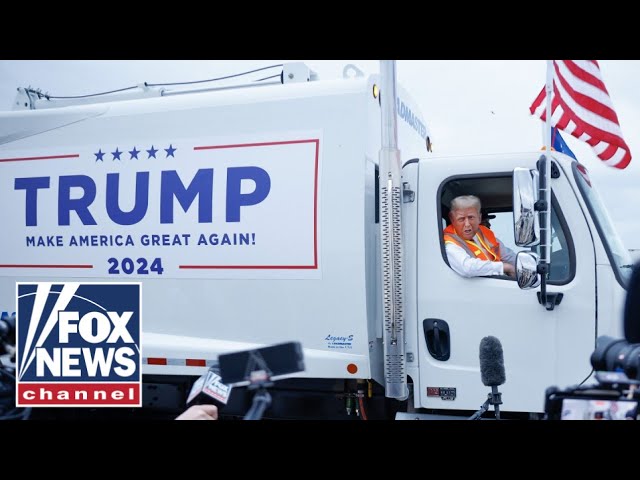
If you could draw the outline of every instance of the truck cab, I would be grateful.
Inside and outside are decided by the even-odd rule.
[[[416,406],[431,409],[474,409],[487,390],[478,380],[478,346],[483,336],[492,335],[502,341],[507,381],[503,387],[504,410],[542,412],[545,388],[552,384],[571,385],[583,383],[592,373],[589,360],[597,335],[621,336],[620,321],[625,290],[630,272],[628,255],[621,243],[584,166],[562,153],[553,152],[551,229],[552,243],[548,292],[556,299],[553,311],[542,308],[537,290],[521,290],[515,280],[506,276],[464,278],[449,268],[441,231],[447,226],[450,201],[456,196],[472,194],[481,198],[483,215],[498,238],[514,251],[536,251],[537,247],[519,248],[514,243],[513,188],[513,167],[535,169],[541,153],[435,158],[406,162],[403,169],[403,181],[416,192],[413,201],[403,204],[407,247],[406,264],[408,336],[407,372],[412,381]]]

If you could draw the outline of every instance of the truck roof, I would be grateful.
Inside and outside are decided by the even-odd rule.
[[[104,98],[98,103],[66,106],[36,110],[6,111],[0,113],[0,144],[6,143],[101,115],[114,117],[135,114],[151,114],[157,112],[179,111],[207,107],[230,105],[251,104],[258,105],[272,101],[285,101],[289,99],[333,96],[352,93],[364,90],[368,81],[366,76],[352,79],[342,79],[313,82],[259,85],[243,88],[201,89],[171,93],[167,92],[162,96],[123,100],[117,97],[113,101],[105,102]]]

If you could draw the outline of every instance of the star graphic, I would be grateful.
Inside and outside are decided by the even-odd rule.
[[[150,157],[157,158],[156,155],[156,154],[158,150],[153,148],[155,147],[152,145],[150,150],[147,150],[148,156],[148,158],[152,158]]]
[[[165,149],[166,153],[166,158],[168,158],[170,156],[175,158],[174,153],[177,149],[172,147],[172,145],[171,143],[168,149]]]
[[[112,152],[114,162],[116,159],[121,160],[120,157],[120,155],[124,152],[119,151],[117,147],[116,150],[117,151]]]
[[[103,156],[106,154],[100,150],[99,148],[99,151],[96,153],[93,154],[96,156],[96,162],[99,161],[103,161]]]
[[[131,157],[129,158],[131,159],[136,158],[134,159],[138,159],[138,153],[140,153],[141,152],[137,150],[135,146],[134,147],[132,151],[129,151]]]

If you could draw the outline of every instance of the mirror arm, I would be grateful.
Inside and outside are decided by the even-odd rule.
[[[534,210],[539,212],[542,211],[546,211],[547,209],[547,204],[546,200],[542,199],[538,200],[534,203]]]
[[[546,263],[539,263],[537,267],[537,273],[541,275],[541,280],[539,296],[539,300],[542,305],[548,310],[553,310],[553,305],[549,305],[549,301],[546,288],[547,278],[547,273],[549,269],[549,265]]]

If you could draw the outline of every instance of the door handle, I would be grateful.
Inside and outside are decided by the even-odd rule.
[[[423,325],[425,340],[428,350],[432,357],[441,361],[445,361],[449,359],[450,355],[450,330],[446,321],[439,319],[430,318],[423,320]]]

